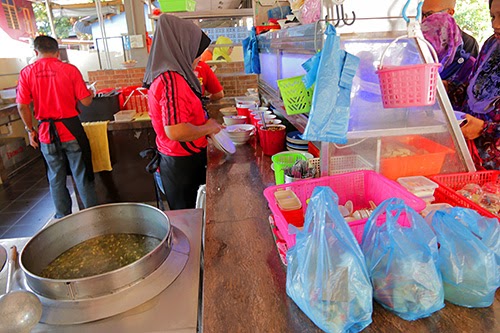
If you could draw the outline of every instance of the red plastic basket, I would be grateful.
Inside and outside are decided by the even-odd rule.
[[[500,171],[492,170],[494,171],[482,171],[467,173],[443,174],[433,176],[429,178],[437,183],[440,186],[434,191],[435,202],[440,203],[447,203],[453,206],[458,206],[473,209],[483,216],[496,218],[499,219],[499,217],[472,201],[457,193],[456,191],[462,189],[465,185],[473,183],[481,186],[488,182],[499,182]]]
[[[269,187],[263,191],[274,217],[277,226],[285,240],[289,248],[295,245],[295,235],[288,234],[288,223],[277,205],[273,192],[283,189],[291,189],[297,196],[301,202],[304,214],[307,206],[306,200],[309,199],[313,191],[316,186],[329,186],[339,196],[339,204],[344,204],[348,200],[352,200],[354,210],[370,207],[370,200],[378,205],[386,199],[395,197],[403,199],[407,205],[419,212],[427,206],[424,201],[409,192],[401,185],[373,171],[364,170],[360,171],[329,176]],[[362,219],[348,223],[351,229],[358,242],[361,242],[365,223],[367,219]]]
[[[387,46],[382,55],[377,73],[379,77],[382,99],[384,108],[399,108],[415,106],[422,106],[433,105],[435,102],[437,81],[440,79],[438,68],[442,65],[438,63],[438,58],[431,44],[424,39],[417,37],[425,43],[430,49],[436,63],[430,63],[399,66],[383,66],[383,62],[387,49],[403,38],[408,38],[408,36],[402,36],[397,38]]]
[[[121,93],[119,98],[120,104],[120,110],[135,110],[139,114],[143,113],[147,113],[149,109],[148,104],[148,98],[147,96],[148,90],[139,86],[132,86],[126,87],[121,89]]]

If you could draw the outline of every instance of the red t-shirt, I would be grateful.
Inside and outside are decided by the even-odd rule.
[[[76,106],[78,101],[91,95],[79,70],[73,65],[65,63],[56,58],[41,58],[34,63],[25,67],[20,71],[16,100],[18,104],[30,104],[33,100],[34,108],[34,115],[37,120],[70,118],[79,115]],[[56,126],[61,142],[66,142],[76,139],[69,130],[64,126],[62,122],[55,122]],[[42,122],[39,126],[39,140],[43,143],[50,143],[49,122]]]
[[[206,90],[211,94],[217,93],[223,90],[223,88],[217,78],[215,74],[210,67],[204,61],[199,61],[199,62],[195,70],[201,85],[202,89],[202,95],[204,95]]]
[[[153,127],[157,135],[156,140],[157,147],[160,152],[169,156],[188,156],[199,152],[207,146],[207,140],[205,136],[189,142],[182,142],[171,140],[166,134],[164,127],[184,123],[190,123],[197,126],[205,124],[207,120],[201,101],[191,89],[185,79],[178,73],[169,71],[157,77],[152,83],[149,89],[148,94],[149,113]]]

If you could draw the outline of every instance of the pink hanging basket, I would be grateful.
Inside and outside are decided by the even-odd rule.
[[[431,44],[423,38],[416,37],[424,42],[430,49],[435,62],[431,63],[397,66],[383,66],[383,60],[388,49],[398,41],[403,38],[408,38],[408,36],[402,36],[397,38],[392,42],[388,46],[383,52],[377,72],[379,78],[382,98],[384,108],[401,108],[415,106],[426,106],[435,104],[437,82],[440,78],[438,70],[441,65],[438,61],[437,55]]]

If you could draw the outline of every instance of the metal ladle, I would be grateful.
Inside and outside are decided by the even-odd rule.
[[[16,246],[12,246],[10,250],[11,251],[8,265],[6,294],[0,298],[0,318],[3,318],[0,322],[0,332],[30,332],[33,327],[40,321],[42,313],[42,303],[36,295],[28,291],[21,290],[11,291],[13,282],[13,274],[15,270],[15,264],[17,261],[17,250]]]

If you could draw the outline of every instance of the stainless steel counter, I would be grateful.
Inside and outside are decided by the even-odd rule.
[[[59,326],[39,324],[31,332],[85,332],[102,333],[117,332],[123,333],[152,332],[197,332],[199,324],[198,319],[200,315],[201,308],[199,299],[202,225],[202,217],[203,211],[199,209],[191,209],[189,210],[172,211],[166,212],[173,226],[177,228],[185,234],[189,240],[190,250],[189,257],[183,271],[171,285],[157,296],[143,304],[123,313],[104,319],[84,324]],[[8,250],[12,245],[16,245],[20,252],[30,238],[0,239],[0,244]],[[0,290],[5,290],[7,270],[7,264],[0,273]]]

